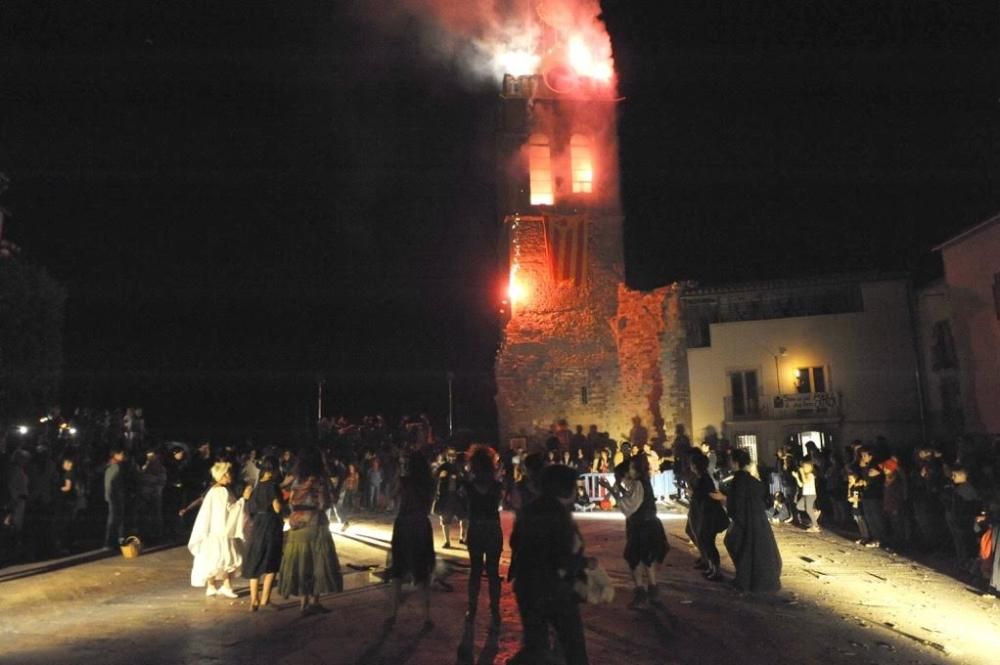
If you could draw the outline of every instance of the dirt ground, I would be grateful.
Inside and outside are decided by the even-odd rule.
[[[384,565],[390,526],[388,520],[358,522],[335,540],[349,579],[349,591],[323,600],[331,613],[300,618],[295,599],[281,600],[284,609],[250,614],[245,581],[237,580],[238,600],[206,599],[203,590],[188,586],[191,558],[184,547],[165,548],[128,561],[116,555],[33,575],[39,568],[0,571],[0,664],[201,664],[205,663],[276,664],[456,664],[459,646],[471,638],[476,665],[502,664],[518,649],[520,627],[510,586],[504,585],[503,626],[493,640],[488,637],[485,582],[481,591],[480,620],[471,636],[463,632],[467,576],[463,550],[438,550],[443,559],[454,563],[453,591],[435,590],[433,597],[434,628],[424,631],[417,598],[411,596],[393,630],[382,629],[388,606],[387,587],[365,569]],[[905,665],[959,663],[994,665],[1000,661],[1000,602],[919,564],[885,552],[864,549],[832,533],[812,534],[785,526],[776,530],[784,561],[783,592],[766,596],[740,595],[724,584],[705,581],[693,567],[695,556],[683,534],[683,514],[661,513],[673,546],[660,577],[665,608],[649,611],[629,610],[630,580],[621,555],[625,521],[613,514],[585,514],[578,517],[589,554],[599,557],[619,591],[612,604],[582,607],[588,650],[592,664],[669,665],[684,663]],[[510,532],[510,514],[504,514],[505,534]]]

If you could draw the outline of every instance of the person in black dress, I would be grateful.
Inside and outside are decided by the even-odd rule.
[[[689,513],[692,529],[695,536],[695,543],[701,555],[701,565],[704,569],[703,576],[712,581],[722,581],[720,569],[720,554],[715,542],[718,533],[726,529],[729,521],[722,504],[725,498],[718,490],[709,472],[709,458],[700,451],[694,451],[691,455],[690,460],[693,477],[693,487]]]
[[[430,616],[430,583],[435,561],[433,533],[429,517],[432,502],[434,498],[434,485],[429,464],[421,452],[413,452],[401,459],[399,489],[399,511],[393,525],[391,544],[392,563],[389,569],[389,577],[393,585],[393,599],[392,612],[385,625],[390,628],[395,622],[402,599],[402,585],[405,579],[411,579],[422,591],[425,618],[424,629],[430,629],[433,625]]]
[[[466,481],[465,494],[468,507],[469,525],[467,542],[470,560],[470,571],[466,620],[471,622],[475,619],[484,561],[488,580],[492,628],[497,629],[500,623],[500,588],[499,559],[503,544],[503,538],[499,514],[499,506],[502,496],[502,485],[496,478],[496,470],[494,466],[494,451],[487,446],[477,445],[470,452],[470,476]]]
[[[252,522],[247,551],[243,561],[242,574],[250,582],[250,610],[255,613],[260,606],[269,607],[270,597],[276,573],[280,570],[282,553],[283,522],[281,514],[283,508],[279,486],[280,464],[276,457],[268,456],[260,462],[260,475],[256,486],[252,488],[248,485],[243,494],[249,498],[245,509]],[[263,577],[263,592],[258,596],[259,581]]]

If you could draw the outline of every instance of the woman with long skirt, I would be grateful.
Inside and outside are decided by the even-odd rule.
[[[267,456],[259,464],[260,475],[255,487],[248,485],[244,493],[245,498],[249,497],[246,507],[252,525],[244,558],[242,576],[250,582],[250,610],[255,613],[261,606],[270,608],[270,597],[276,573],[280,570],[282,554],[283,521],[281,517],[282,505],[279,483],[280,463],[275,456]],[[258,595],[261,577],[263,581],[263,592]]]
[[[502,496],[502,485],[496,478],[494,462],[495,452],[485,445],[475,445],[470,452],[470,476],[466,483],[467,513],[469,517],[469,525],[467,541],[470,559],[467,622],[474,621],[477,609],[482,573],[485,564],[488,583],[491,617],[491,628],[495,630],[500,624],[500,597],[501,583],[499,571],[499,560],[503,545],[503,536],[500,522],[499,507]]]
[[[664,560],[670,548],[661,522],[657,516],[654,492],[650,481],[648,457],[640,454],[632,457],[615,469],[616,482],[612,487],[604,478],[600,481],[616,499],[618,508],[626,515],[626,541],[624,557],[632,574],[635,586],[633,600],[628,605],[632,608],[643,608],[651,604],[660,605],[657,582],[657,568]]]
[[[203,497],[187,547],[194,557],[191,575],[191,586],[206,587],[206,597],[221,595],[228,598],[236,598],[237,594],[232,589],[231,574],[240,568],[242,561],[243,516],[244,498],[235,499],[229,490],[232,482],[231,465],[227,462],[217,462],[210,471],[215,483]],[[217,589],[215,585],[216,580],[222,580],[222,587]]]
[[[288,519],[289,529],[280,568],[279,592],[286,598],[293,595],[301,597],[300,609],[303,615],[330,611],[319,603],[319,597],[323,594],[342,591],[342,578],[339,562],[330,531],[326,511],[333,504],[332,490],[322,453],[316,446],[309,446],[300,451],[291,476],[289,503],[291,511]]]
[[[737,449],[732,451],[732,463],[735,473],[729,489],[726,504],[731,523],[724,539],[725,545],[735,565],[736,571],[734,586],[743,591],[758,592],[776,591],[780,589],[781,557],[772,530],[765,513],[768,495],[767,488],[750,473],[751,461],[748,451]]]
[[[405,580],[411,580],[421,589],[424,611],[424,629],[429,630],[433,625],[430,616],[430,583],[435,561],[433,534],[429,516],[434,496],[434,484],[429,464],[421,452],[414,452],[401,460],[399,490],[399,511],[393,525],[391,548],[392,561],[389,570],[389,577],[393,586],[393,597],[392,612],[385,625],[390,628],[395,622],[402,599],[402,585]]]

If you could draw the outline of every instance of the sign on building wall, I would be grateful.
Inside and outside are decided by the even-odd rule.
[[[773,411],[776,416],[809,415],[830,415],[835,414],[837,407],[837,397],[832,393],[804,393],[800,394],[787,394],[774,397],[773,406]]]

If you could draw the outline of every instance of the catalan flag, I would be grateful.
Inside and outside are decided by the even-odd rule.
[[[571,283],[575,286],[582,285],[586,276],[587,250],[587,226],[585,217],[581,215],[567,216],[549,215],[545,217],[546,239],[548,258],[554,281],[558,284]]]

